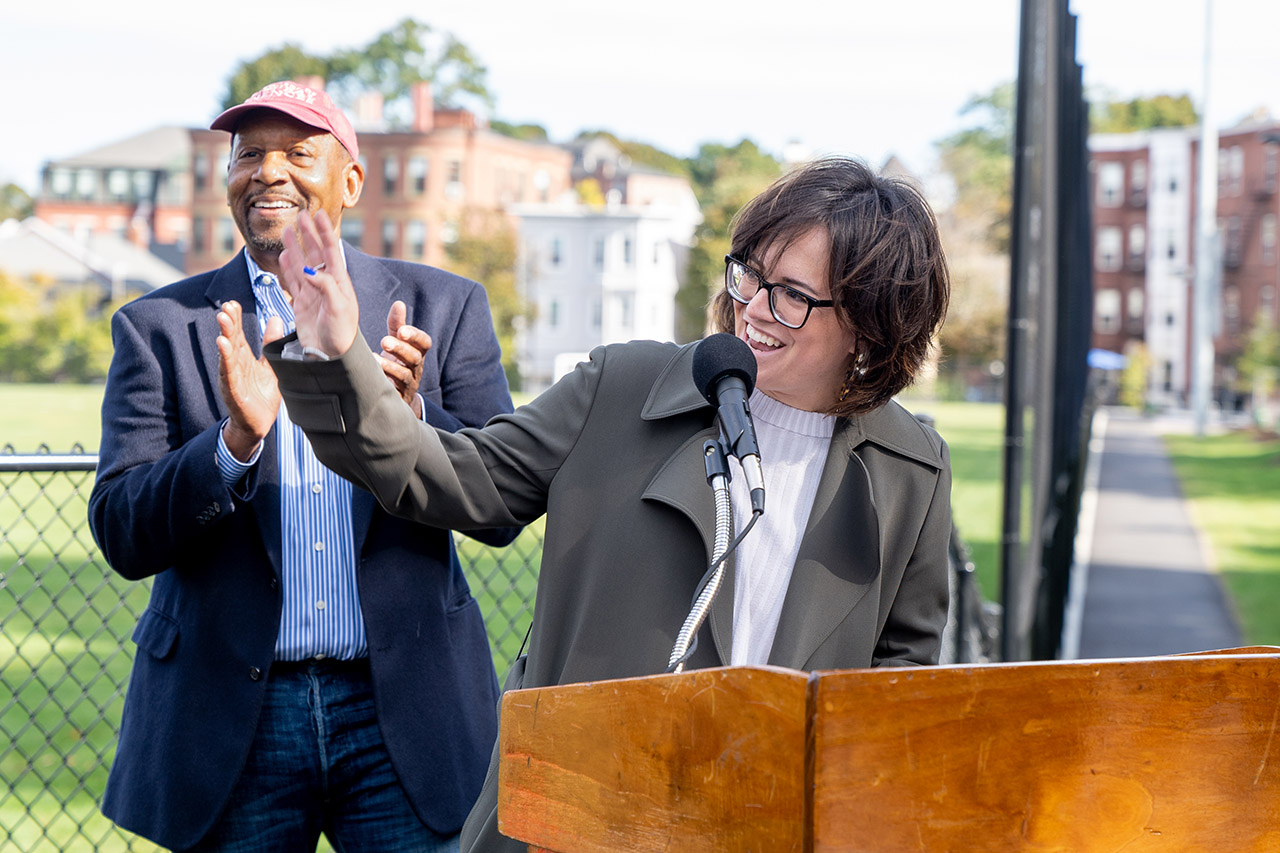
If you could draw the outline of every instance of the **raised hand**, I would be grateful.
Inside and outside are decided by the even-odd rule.
[[[422,418],[421,399],[417,392],[423,373],[425,355],[432,345],[432,340],[426,332],[406,323],[407,311],[404,302],[397,300],[392,304],[387,320],[388,335],[381,340],[382,351],[379,355],[384,373],[418,418]]]
[[[277,416],[281,399],[275,374],[264,357],[255,357],[247,341],[243,326],[243,313],[238,301],[223,302],[217,316],[220,334],[216,341],[219,353],[219,392],[229,412],[229,420],[222,435],[228,449],[241,461],[247,461],[270,430]],[[284,332],[283,321],[277,317],[269,318],[263,338],[264,345],[282,337]]]
[[[284,248],[280,256],[281,283],[292,298],[298,340],[304,348],[317,350],[332,358],[344,354],[355,341],[359,330],[359,313],[354,289],[346,271],[340,243],[326,213],[321,209],[313,215],[300,210],[297,221],[299,235],[287,228],[283,235]]]

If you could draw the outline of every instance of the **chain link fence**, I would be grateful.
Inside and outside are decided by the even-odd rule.
[[[0,851],[59,853],[66,851],[157,851],[157,846],[121,830],[100,814],[98,807],[115,746],[134,649],[130,636],[149,599],[150,582],[128,582],[110,570],[93,541],[85,515],[97,458],[78,447],[68,454],[17,455],[8,445],[0,453]],[[530,620],[542,543],[542,523],[528,527],[512,545],[497,550],[458,535],[459,557],[485,616],[500,680],[518,653]]]
[[[116,827],[97,810],[114,750],[133,654],[132,631],[149,598],[150,582],[128,582],[110,570],[94,543],[85,516],[97,458],[77,447],[69,454],[18,455],[7,446],[0,453],[0,851],[155,851],[159,848]],[[528,527],[512,545],[497,550],[458,535],[459,557],[485,617],[500,682],[521,648],[531,616],[542,547],[542,522]],[[966,549],[957,534],[952,541],[952,612],[944,642],[943,663],[991,660],[998,615],[979,599]]]

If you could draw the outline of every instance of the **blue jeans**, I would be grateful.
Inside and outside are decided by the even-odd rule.
[[[322,832],[338,853],[405,851],[440,853],[459,850],[457,835],[439,836],[424,825],[415,814],[395,774],[377,724],[368,662],[321,661],[272,666],[262,712],[245,768],[226,809],[209,833],[192,851],[226,853],[257,853],[261,851],[314,853]]]

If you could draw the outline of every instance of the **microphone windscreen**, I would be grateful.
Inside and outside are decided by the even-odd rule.
[[[757,371],[756,359],[745,342],[730,333],[718,333],[706,337],[697,344],[693,355],[692,372],[695,385],[700,393],[713,405],[717,405],[716,392],[717,383],[725,376],[736,376],[744,382],[748,395],[753,390],[756,379]]]

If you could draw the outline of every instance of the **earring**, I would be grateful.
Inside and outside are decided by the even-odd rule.
[[[842,386],[837,402],[844,403],[853,389],[855,381],[856,369],[851,367]]]

